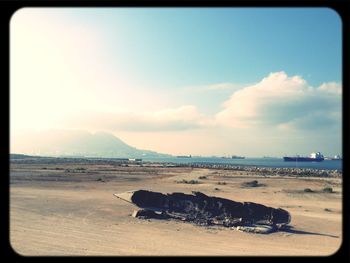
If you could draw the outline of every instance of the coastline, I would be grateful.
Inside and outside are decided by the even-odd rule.
[[[93,164],[123,166],[155,167],[162,167],[166,168],[179,167],[200,168],[239,171],[254,173],[261,175],[280,176],[297,176],[304,177],[302,176],[319,177],[342,177],[343,173],[341,169],[321,169],[297,167],[270,167],[258,165],[241,165],[226,163],[186,162],[188,163],[159,161],[128,161],[127,159],[121,160],[110,158],[74,158],[52,157],[32,157],[34,158],[16,159],[10,159],[10,163],[20,163],[24,164],[28,163],[49,164],[68,164],[72,163],[79,164]]]

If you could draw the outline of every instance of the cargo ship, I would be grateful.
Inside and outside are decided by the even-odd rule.
[[[233,159],[245,159],[245,157],[244,156],[240,156],[234,155],[230,158]]]
[[[319,152],[315,152],[317,153],[311,153],[309,157],[293,156],[295,157],[283,157],[284,161],[302,162],[320,162],[324,160],[324,156]]]

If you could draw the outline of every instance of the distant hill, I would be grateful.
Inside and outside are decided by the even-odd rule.
[[[34,157],[34,156],[27,155],[21,154],[17,154],[13,153],[11,154],[10,155],[10,159],[30,159]]]
[[[165,157],[170,155],[158,153],[154,151],[146,150],[141,150],[134,147],[130,146],[112,134],[104,132],[97,132],[93,134],[85,131],[67,130],[52,130],[48,132],[33,133],[19,138],[13,138],[15,145],[15,152],[19,153],[44,156],[75,157],[90,157],[113,158],[132,158],[155,157]]]

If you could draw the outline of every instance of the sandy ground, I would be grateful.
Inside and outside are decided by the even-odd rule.
[[[261,176],[234,171],[206,169],[147,167],[121,167],[113,165],[61,164],[11,164],[10,185],[10,242],[13,249],[21,255],[201,255],[329,255],[337,251],[342,242],[341,209],[341,178],[302,178]],[[135,189],[144,189],[162,192],[183,192],[200,191],[208,195],[214,195],[238,201],[251,201],[274,207],[282,207],[292,214],[291,230],[265,235],[241,232],[223,227],[205,227],[172,220],[144,220],[130,217],[136,207],[113,196],[113,194]],[[251,188],[242,187],[241,182],[257,180],[266,186]],[[308,188],[318,191],[330,185],[336,193],[325,193],[321,192],[305,193],[303,189]],[[175,182],[183,180],[198,180],[201,184],[185,184]],[[199,176],[206,176],[206,179],[198,179]]]

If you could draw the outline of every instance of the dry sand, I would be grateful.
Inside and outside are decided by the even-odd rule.
[[[122,167],[113,165],[69,164],[39,164],[11,164],[10,185],[10,242],[13,249],[22,255],[205,255],[329,255],[337,251],[342,241],[341,178],[300,178],[253,175],[240,171],[205,169],[149,167]],[[251,201],[274,207],[282,207],[292,214],[291,230],[264,235],[240,232],[222,227],[204,227],[172,220],[144,220],[130,217],[136,207],[113,196],[113,194],[135,189],[144,189],[166,193],[200,191],[208,195],[214,195],[238,201]],[[251,188],[241,188],[241,182],[257,180],[266,186]],[[326,186],[331,186],[336,193],[304,193],[303,189],[321,190]],[[183,179],[200,181],[200,184],[189,184],[175,183]],[[206,176],[206,179],[198,179],[199,176]],[[217,184],[224,181],[224,185]]]

